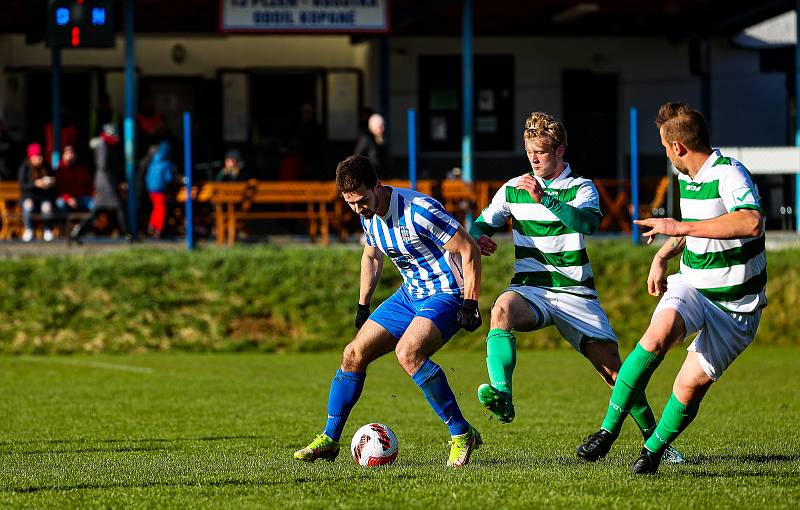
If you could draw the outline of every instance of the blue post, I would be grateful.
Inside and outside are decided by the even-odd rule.
[[[51,158],[51,163],[53,170],[57,169],[60,161],[61,143],[61,48],[54,46],[51,49],[51,71],[52,77],[51,88],[52,116],[51,121],[53,144],[53,150]]]
[[[638,113],[636,107],[631,107],[630,110],[629,132],[630,140],[630,160],[631,182],[631,196],[632,208],[631,215],[633,221],[639,219],[639,190],[638,145]],[[640,241],[639,236],[639,226],[632,222],[632,240],[634,245],[638,245]]]
[[[800,111],[800,51],[798,51],[796,45],[795,58],[795,145],[800,147],[800,114],[797,113]],[[795,201],[794,205],[795,213],[795,224],[796,230],[800,235],[800,172],[795,177]],[[800,0],[795,0],[795,11],[800,13]],[[796,25],[796,30],[800,30],[800,16],[797,16]],[[800,34],[800,31],[795,32]]]
[[[474,113],[473,109],[474,99],[473,66],[473,9],[472,0],[463,0],[462,31],[463,87],[463,111],[462,160],[462,177],[465,182],[469,183],[473,182],[473,131]],[[471,212],[467,211],[465,217],[465,224],[468,229],[471,225],[473,220]]]
[[[415,109],[411,108],[408,111],[408,146],[409,168],[409,174],[410,188],[416,191],[417,171],[417,161],[416,138],[416,114]]]
[[[192,209],[192,171],[191,148],[191,116],[189,112],[184,112],[183,116],[184,130],[184,155],[185,177],[186,196],[185,211],[185,221],[186,245],[188,250],[192,251],[194,247],[193,222]]]
[[[125,113],[123,129],[126,178],[128,185],[128,192],[127,205],[129,229],[132,239],[136,239],[138,234],[137,215],[137,201],[135,171],[135,127],[134,120],[136,105],[135,72],[134,23],[134,0],[125,0],[124,9],[125,55]]]
[[[472,160],[473,124],[474,113],[473,109],[474,97],[473,66],[472,0],[464,0],[462,16],[462,52],[463,68],[462,75],[463,87],[462,94],[463,98],[462,113],[463,132],[462,137],[462,174],[464,182],[473,182],[473,176]]]

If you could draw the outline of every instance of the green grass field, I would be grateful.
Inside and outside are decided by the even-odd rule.
[[[797,508],[800,503],[800,395],[796,376],[800,369],[800,348],[754,347],[744,354],[712,390],[698,417],[676,444],[691,460],[684,466],[663,466],[657,477],[633,478],[627,471],[642,444],[631,421],[607,459],[593,466],[579,462],[572,452],[583,436],[597,428],[609,393],[584,359],[570,350],[520,352],[515,388],[518,418],[511,426],[491,422],[473,395],[485,372],[482,352],[446,349],[434,358],[444,367],[466,415],[481,431],[486,442],[465,469],[445,468],[447,433],[416,387],[389,356],[371,366],[364,393],[342,436],[346,443],[358,426],[376,420],[391,425],[400,439],[400,455],[395,466],[361,469],[344,450],[335,463],[302,464],[290,456],[322,429],[329,382],[338,363],[339,354],[157,354],[56,357],[0,357],[0,507],[99,507],[420,508],[765,508]],[[683,354],[673,351],[655,376],[648,392],[657,416],[661,412]]]

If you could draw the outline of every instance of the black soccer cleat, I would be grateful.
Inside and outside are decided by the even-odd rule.
[[[616,438],[613,434],[603,429],[591,434],[585,438],[583,443],[576,448],[576,453],[579,458],[592,462],[594,462],[606,456]]]
[[[656,474],[661,460],[662,455],[660,454],[654,453],[643,447],[640,455],[633,464],[631,468],[631,472],[638,475],[647,474]]]

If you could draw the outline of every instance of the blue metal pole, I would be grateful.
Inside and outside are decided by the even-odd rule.
[[[192,171],[191,148],[191,116],[189,112],[184,112],[183,116],[184,130],[184,155],[185,177],[186,196],[185,211],[185,221],[186,245],[188,250],[192,251],[194,247],[193,222],[192,209]]]
[[[798,51],[800,44],[796,43],[795,58],[795,137],[795,145],[800,147],[800,51]],[[796,230],[800,235],[800,172],[795,175],[795,201],[794,205],[795,211],[795,226]],[[800,15],[798,15],[796,21],[796,33],[800,35]],[[800,0],[795,0],[795,11],[800,14]]]
[[[630,140],[630,161],[631,183],[631,193],[632,209],[631,214],[632,220],[639,220],[639,188],[638,147],[638,112],[636,107],[631,107],[630,110],[629,132]],[[634,245],[638,245],[640,241],[639,236],[639,226],[632,222],[632,241]]]
[[[464,182],[473,182],[472,158],[473,154],[473,119],[474,115],[473,108],[474,98],[473,69],[473,18],[472,0],[463,0],[462,23],[462,51],[463,69],[462,74],[463,88],[462,92],[463,100],[462,110],[463,116],[462,121],[463,125],[462,146],[462,174]]]
[[[473,130],[474,114],[473,110],[474,100],[473,65],[473,0],[463,0],[462,29],[463,89],[462,93],[463,99],[463,111],[462,160],[462,177],[465,182],[473,183]],[[465,215],[465,224],[468,229],[471,225],[473,219],[471,212],[467,211]]]
[[[51,49],[51,89],[52,115],[51,122],[53,146],[53,151],[51,157],[51,163],[53,170],[57,169],[60,161],[61,143],[61,48],[54,46]]]
[[[125,55],[125,98],[124,137],[124,147],[126,178],[128,185],[128,193],[127,204],[129,228],[132,239],[136,239],[138,234],[137,213],[137,201],[135,171],[135,130],[134,119],[136,106],[135,71],[134,0],[125,0],[124,9]]]
[[[408,111],[408,146],[409,168],[409,174],[410,188],[416,191],[417,177],[417,160],[416,137],[416,114],[415,109],[411,108]]]

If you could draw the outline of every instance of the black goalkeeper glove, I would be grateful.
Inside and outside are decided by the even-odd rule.
[[[473,299],[464,299],[463,303],[457,314],[457,320],[461,327],[467,331],[472,332],[479,328],[482,324],[482,320],[478,306],[478,301]]]
[[[356,318],[355,316],[354,326],[359,330],[370,316],[370,309],[368,305],[363,305],[359,303],[357,305]]]

